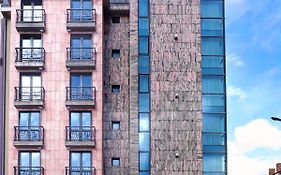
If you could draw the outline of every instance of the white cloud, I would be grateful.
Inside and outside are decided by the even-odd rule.
[[[238,100],[243,100],[248,98],[248,95],[243,91],[239,88],[228,85],[227,90],[227,95],[230,96],[238,97],[240,99]]]
[[[268,174],[268,169],[275,166],[275,164],[281,161],[280,151],[281,149],[281,132],[278,128],[271,125],[267,120],[263,119],[256,119],[245,125],[235,129],[235,140],[228,143],[228,149],[229,157],[228,159],[229,175],[261,175]],[[266,156],[259,153],[258,149],[262,149],[261,148],[269,152]],[[253,154],[252,156],[249,156],[249,152]]]
[[[240,56],[237,55],[233,53],[229,53],[228,55],[227,53],[227,59],[228,63],[229,63],[235,66],[240,67],[245,65],[243,61]]]

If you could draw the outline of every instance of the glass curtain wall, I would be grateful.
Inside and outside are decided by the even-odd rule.
[[[202,65],[202,89],[203,123],[202,143],[203,145],[203,175],[227,175],[227,166],[226,162],[227,158],[226,135],[226,88],[225,81],[226,83],[225,70],[225,40],[224,17],[224,0],[201,0],[201,29],[202,39],[201,43]]]

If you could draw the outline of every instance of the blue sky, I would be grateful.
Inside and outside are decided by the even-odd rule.
[[[281,116],[281,0],[226,0],[226,19],[227,63],[228,119],[229,161],[229,175],[249,175],[259,175],[268,174],[268,168],[274,167],[277,162],[281,162],[281,123],[269,121],[271,116]]]

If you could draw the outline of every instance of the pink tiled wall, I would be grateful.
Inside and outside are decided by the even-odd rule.
[[[66,55],[66,47],[70,47],[70,34],[66,29],[66,9],[70,7],[70,0],[43,0],[43,7],[46,12],[46,30],[43,34],[43,46],[46,52],[45,69],[42,73],[42,84],[46,91],[45,107],[41,112],[41,121],[42,125],[45,129],[45,140],[44,147],[41,151],[41,164],[45,169],[45,174],[50,175],[61,175],[65,174],[65,167],[69,165],[69,151],[65,146],[65,126],[69,126],[69,112],[65,105],[65,87],[69,85],[70,74],[65,67]],[[96,107],[92,112],[92,118],[93,124],[96,128],[96,147],[92,149],[93,165],[97,168],[96,175],[102,175],[103,160],[102,149],[102,90],[103,80],[102,76],[103,40],[103,7],[102,0],[93,0],[93,5],[96,10],[96,18],[97,22],[96,31],[93,32],[93,46],[96,47],[97,55],[96,69],[92,71],[93,83],[97,91]],[[7,70],[9,74],[8,82],[9,84],[9,99],[7,99],[7,105],[9,105],[8,120],[8,142],[7,144],[8,158],[6,173],[8,175],[13,174],[13,166],[18,166],[18,151],[13,145],[14,132],[13,128],[18,125],[18,120],[19,110],[14,107],[14,87],[19,85],[19,72],[15,67],[14,63],[15,59],[15,47],[19,47],[20,36],[15,27],[16,19],[16,9],[20,8],[20,0],[12,0],[11,25],[11,39],[9,64]]]

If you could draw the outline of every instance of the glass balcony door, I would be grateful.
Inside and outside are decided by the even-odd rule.
[[[39,75],[34,74],[29,75],[27,74],[22,74],[21,77],[21,81],[20,94],[21,100],[38,100],[42,99],[41,90],[41,76]]]
[[[92,76],[89,74],[71,74],[71,81],[70,79],[71,87],[71,99],[74,100],[90,100],[93,98],[92,85]]]
[[[40,152],[20,152],[19,170],[19,174],[22,175],[39,175],[41,174],[40,165]]]
[[[72,20],[77,21],[91,21],[93,19],[92,14],[92,1],[90,0],[72,0],[71,3],[71,9],[73,9],[71,16]]]
[[[73,142],[73,140],[87,141],[91,141],[92,137],[91,120],[91,113],[89,112],[71,112],[70,115],[70,138]]]
[[[27,22],[39,22],[43,21],[43,13],[41,9],[43,9],[42,4],[42,0],[23,0],[22,3],[23,14],[22,15],[22,21]]]
[[[21,46],[22,50],[21,57],[23,61],[26,60],[41,60],[42,58],[42,51],[41,53],[42,41],[41,36],[33,36],[29,37],[22,37],[21,40]]]
[[[27,141],[38,141],[41,139],[40,136],[40,113],[38,112],[20,112],[19,123],[19,130],[18,139],[22,141],[26,140]]]
[[[71,59],[74,60],[87,60],[92,59],[92,42],[91,35],[72,35],[71,38]]]
[[[73,175],[91,175],[92,172],[91,165],[92,167],[91,152],[71,152],[70,161],[70,174]]]

